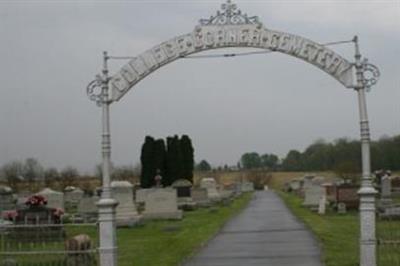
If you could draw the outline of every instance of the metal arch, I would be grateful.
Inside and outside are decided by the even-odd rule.
[[[227,2],[221,5],[221,11],[217,11],[216,15],[212,16],[208,19],[200,19],[200,25],[204,26],[209,25],[233,25],[250,24],[254,24],[261,25],[258,16],[253,16],[249,17],[247,14],[243,14],[240,9],[238,9],[236,4],[233,4],[231,0],[227,0]]]

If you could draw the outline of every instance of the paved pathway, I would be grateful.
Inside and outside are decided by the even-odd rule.
[[[184,265],[186,266],[321,266],[320,257],[320,251],[317,243],[310,232],[293,216],[278,196],[273,191],[258,191],[254,193],[254,198],[243,212],[228,222],[217,236],[213,239],[196,255]]]

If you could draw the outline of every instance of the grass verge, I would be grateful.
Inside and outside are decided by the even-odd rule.
[[[302,199],[292,194],[281,192],[278,193],[292,212],[306,224],[311,229],[322,245],[323,255],[323,261],[326,266],[359,266],[359,217],[358,212],[352,212],[342,215],[338,215],[337,213],[328,211],[327,214],[322,216],[316,213],[312,212],[306,208],[302,207]],[[400,265],[400,245],[395,246],[392,245],[388,246],[378,246],[378,266],[389,266]],[[400,239],[400,221],[378,221],[377,226],[378,238],[383,237],[386,239]]]

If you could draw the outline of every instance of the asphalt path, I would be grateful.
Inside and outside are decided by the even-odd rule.
[[[312,234],[289,210],[278,196],[272,191],[257,191],[248,206],[238,215],[228,222],[216,236],[202,249],[193,257],[184,264],[186,266],[322,266],[319,246]]]

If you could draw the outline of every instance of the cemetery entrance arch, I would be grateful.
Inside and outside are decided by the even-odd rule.
[[[228,0],[216,14],[208,19],[202,19],[192,32],[175,37],[156,46],[133,58],[115,74],[109,78],[107,66],[107,62],[110,58],[105,51],[102,74],[98,75],[87,87],[87,92],[90,98],[102,107],[103,126],[102,139],[103,171],[103,192],[99,204],[100,246],[100,256],[101,266],[116,266],[115,207],[117,203],[112,197],[110,190],[110,161],[111,149],[109,119],[109,106],[113,103],[118,101],[137,83],[164,65],[189,55],[212,49],[235,47],[252,47],[286,54],[298,58],[319,68],[334,78],[346,88],[355,90],[358,94],[362,150],[362,185],[360,191],[360,219],[361,229],[360,250],[361,254],[360,265],[365,266],[376,266],[375,213],[375,190],[372,186],[370,166],[370,142],[369,129],[365,96],[365,89],[370,87],[376,83],[379,76],[379,70],[362,58],[359,50],[357,36],[353,41],[355,45],[355,61],[351,62],[323,45],[302,37],[287,33],[265,28],[256,16],[250,17],[238,10],[235,4]],[[364,75],[368,71],[368,78]]]

